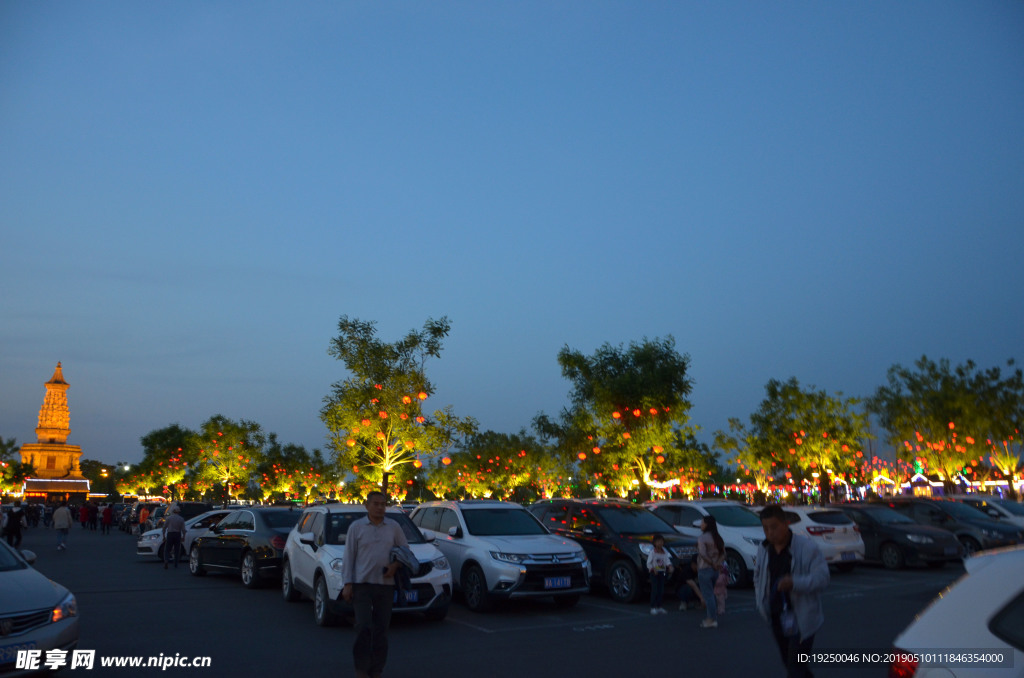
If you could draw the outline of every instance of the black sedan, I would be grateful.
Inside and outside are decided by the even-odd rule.
[[[249,588],[257,588],[264,580],[280,577],[283,552],[288,534],[301,516],[302,510],[291,507],[266,507],[254,506],[239,509],[229,514],[207,534],[197,538],[192,544],[189,554],[189,569],[194,576],[202,576],[208,572],[227,572],[240,574],[244,585]]]
[[[901,569],[907,565],[925,564],[931,567],[942,567],[946,562],[960,560],[964,550],[954,534],[940,528],[918,524],[914,520],[883,504],[873,503],[848,503],[834,506],[856,523],[865,546],[865,561],[879,561],[888,569]]]

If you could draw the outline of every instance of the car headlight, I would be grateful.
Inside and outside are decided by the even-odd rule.
[[[75,596],[70,593],[51,611],[51,623],[55,623],[65,619],[77,616],[77,602]]]
[[[764,539],[755,537],[743,537],[744,541],[751,544],[755,546],[759,546],[763,543]]]
[[[442,556],[433,560],[432,562],[434,569],[442,570],[446,570],[450,569],[450,564],[446,557]]]
[[[332,570],[337,573],[341,574],[343,569],[343,558],[338,558],[331,561],[330,565]]]
[[[995,530],[987,529],[981,529],[982,534],[988,537],[993,538],[998,538],[1002,536],[1001,533]]]
[[[929,544],[934,542],[934,539],[931,537],[926,535],[912,534],[907,534],[906,537],[910,542],[921,544]]]
[[[505,562],[518,564],[527,558],[525,555],[519,554],[491,551],[490,554],[494,559]]]
[[[139,541],[151,541],[161,539],[163,535],[159,533],[155,534],[146,534],[141,537]]]
[[[642,542],[638,544],[640,552],[646,556],[650,555],[654,550],[653,544]]]

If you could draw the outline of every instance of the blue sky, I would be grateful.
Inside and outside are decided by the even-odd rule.
[[[888,366],[927,356],[994,366],[1022,356],[1024,289],[1024,2],[584,2],[449,3],[33,2],[13,0],[0,6],[0,436],[32,443],[45,383],[59,359],[70,385],[71,437],[89,459],[137,461],[141,435],[175,422],[194,428],[214,414],[255,420],[287,442],[324,447],[321,400],[346,373],[326,352],[341,314],[377,321],[382,338],[394,340],[429,317],[449,316],[453,326],[442,359],[429,365],[437,406],[448,404],[494,431],[513,431],[568,402],[555,355],[564,344],[589,353],[601,345],[671,335],[692,360],[694,419],[705,437],[758,407],[767,380],[790,378],[849,395],[868,395],[884,381]]]

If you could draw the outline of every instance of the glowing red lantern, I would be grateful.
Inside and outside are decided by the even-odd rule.
[[[581,452],[577,455],[580,460],[585,460],[587,456],[586,453],[582,452]]]
[[[446,456],[447,457],[442,458],[442,464],[446,466],[450,464],[451,463],[451,459],[450,458]]]

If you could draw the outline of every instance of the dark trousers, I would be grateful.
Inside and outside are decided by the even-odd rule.
[[[176,531],[174,532],[167,532],[165,536],[164,549],[164,561],[165,565],[170,559],[173,563],[175,568],[177,568],[182,544],[181,540],[182,534]]]
[[[388,647],[387,632],[390,622],[394,593],[394,585],[364,584],[353,584],[353,603],[355,619],[354,629],[355,637],[353,648],[354,663],[356,671],[366,673],[372,676],[379,676],[383,671],[387,658]]]
[[[662,607],[664,593],[666,580],[666,572],[651,573],[651,608],[653,609]]]
[[[787,678],[814,678],[807,663],[798,662],[798,654],[809,654],[812,650],[814,634],[802,640],[799,635],[786,637],[782,630],[778,616],[773,616],[771,622],[772,632],[779,649],[783,663],[787,670]]]

